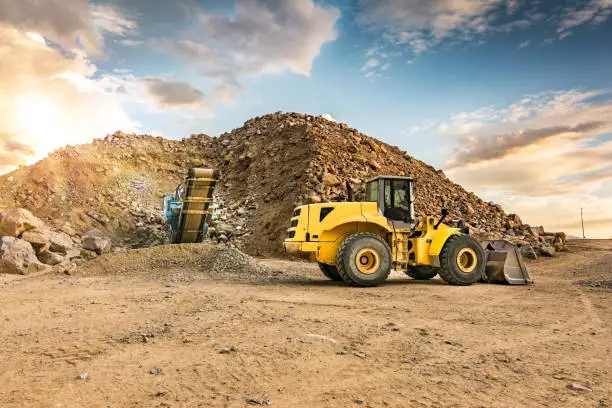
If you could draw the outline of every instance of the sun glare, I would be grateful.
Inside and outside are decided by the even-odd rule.
[[[14,105],[15,113],[15,122],[17,126],[17,132],[22,135],[22,142],[26,143],[32,146],[37,154],[29,160],[30,163],[40,159],[56,146],[62,142],[70,139],[70,135],[67,128],[64,126],[62,113],[56,103],[51,99],[42,95],[34,93],[30,93],[19,96],[16,100]]]

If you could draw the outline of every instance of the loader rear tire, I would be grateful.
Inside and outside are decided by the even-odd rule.
[[[452,285],[465,286],[470,285],[479,281],[483,275],[486,265],[486,255],[484,250],[480,244],[474,239],[466,235],[456,235],[449,237],[440,254],[440,268],[438,273],[443,280]]]
[[[320,269],[323,275],[327,277],[329,279],[333,281],[342,281],[342,279],[339,274],[336,266],[334,265],[330,265],[322,263],[318,263]]]
[[[372,233],[359,233],[347,237],[342,243],[338,249],[336,259],[336,263],[339,274],[343,281],[351,286],[366,287],[375,286],[385,281],[390,273],[392,261],[392,256],[391,251],[387,243],[377,235]]]
[[[416,280],[428,280],[433,278],[439,273],[439,268],[432,267],[428,266],[416,266],[412,267],[408,267],[408,269],[406,272],[407,275]]]

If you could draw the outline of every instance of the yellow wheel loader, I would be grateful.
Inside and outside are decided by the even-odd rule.
[[[392,269],[403,271],[414,279],[425,280],[438,276],[451,285],[469,285],[480,280],[493,281],[505,277],[506,282],[514,284],[525,284],[531,282],[519,252],[512,244],[501,245],[499,240],[480,243],[461,229],[450,226],[443,222],[448,213],[444,209],[439,219],[429,216],[416,218],[414,212],[413,180],[407,177],[379,176],[366,182],[366,202],[334,202],[304,205],[295,208],[284,246],[288,252],[313,258],[317,261],[322,273],[331,280],[343,281],[351,286],[375,286],[386,280]],[[490,256],[494,261],[488,262]]]

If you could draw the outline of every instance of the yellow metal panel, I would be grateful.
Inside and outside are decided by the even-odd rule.
[[[301,251],[304,252],[316,252],[318,248],[319,244],[316,242],[303,242],[301,247]]]
[[[297,207],[294,211],[299,211],[299,215],[291,218],[291,222],[297,220],[297,226],[288,228],[288,232],[295,231],[295,236],[291,239],[288,238],[286,241],[306,241],[306,234],[308,231],[308,220],[309,208],[308,204],[303,206]]]
[[[361,207],[362,213],[367,222],[376,225],[382,229],[388,232],[392,232],[392,229],[389,225],[387,218],[382,215],[379,211],[376,202],[362,202]]]
[[[429,254],[429,250],[430,244],[428,243],[426,238],[418,238],[413,241],[415,257],[415,265],[429,265],[430,263]]]
[[[287,252],[294,254],[301,252],[312,252],[312,253],[316,252],[318,247],[318,243],[314,242],[294,242],[287,240],[284,242],[284,246]]]
[[[321,263],[332,265],[336,265],[336,256],[338,248],[344,239],[344,237],[340,237],[337,241],[329,242],[324,242],[319,244],[317,253],[316,254],[316,260]]]
[[[333,240],[336,238],[322,238],[323,232],[332,230],[336,227],[350,223],[359,222],[366,222],[365,218],[361,214],[361,208],[360,203],[351,202],[343,203],[330,202],[322,204],[313,204],[309,205],[309,215],[308,228],[312,240]],[[321,210],[327,208],[332,208],[332,211],[327,214],[323,220],[320,220]]]
[[[430,245],[428,253],[432,256],[438,256],[442,250],[449,237],[456,235],[460,233],[458,229],[449,227],[445,225],[441,225],[436,232],[432,237],[432,241]]]

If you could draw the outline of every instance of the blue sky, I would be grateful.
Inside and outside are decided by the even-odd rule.
[[[0,0],[0,29],[6,34],[1,40],[18,63],[0,68],[0,90],[12,119],[0,128],[5,154],[0,154],[0,171],[35,160],[63,144],[85,142],[117,129],[181,138],[197,132],[216,135],[242,125],[249,118],[278,110],[328,114],[370,135],[400,147],[416,157],[444,170],[453,180],[533,222],[575,233],[577,208],[584,206],[593,236],[612,237],[612,29],[612,0],[556,1],[490,0],[238,0],[188,0],[173,2],[158,0],[98,0],[85,4],[79,0],[20,1]],[[33,110],[42,119],[33,123],[27,119]]]
[[[246,89],[236,95],[233,103],[214,102],[214,117],[207,117],[185,123],[177,123],[155,113],[145,114],[141,108],[129,111],[150,129],[170,137],[180,138],[192,132],[203,132],[215,135],[240,125],[248,118],[277,110],[330,113],[336,118],[380,139],[403,146],[415,140],[405,135],[411,128],[433,121],[443,121],[455,113],[474,110],[484,106],[508,106],[525,95],[555,90],[612,88],[612,23],[612,19],[601,24],[584,24],[573,29],[572,34],[560,41],[556,22],[539,21],[527,28],[504,32],[484,33],[466,41],[458,41],[451,35],[440,44],[416,56],[409,46],[394,46],[381,39],[381,30],[373,30],[358,23],[358,7],[349,7],[354,1],[328,1],[319,4],[337,8],[342,13],[336,23],[337,39],[322,44],[319,54],[313,60],[311,77],[307,77],[289,71],[250,76],[240,79]],[[184,80],[204,91],[212,85],[209,78],[201,76],[177,57],[169,57],[150,46],[128,47],[110,41],[106,51],[109,59],[98,64],[99,74],[109,73],[118,68],[130,69],[142,76],[162,76]],[[389,63],[387,71],[373,70],[377,76],[366,77],[362,68],[369,59],[367,52],[378,45],[388,53],[402,53],[385,59],[373,56],[382,65]],[[525,1],[513,15],[503,15],[504,2],[499,2],[500,19],[495,21],[497,27],[521,19],[521,13],[534,6]],[[230,15],[233,11],[232,2],[224,1],[201,2],[203,9]],[[413,154],[438,166],[443,166],[446,158],[427,149],[415,148]],[[166,20],[168,32],[180,38],[188,18],[176,10],[176,24]],[[558,9],[559,2],[553,1],[537,6],[538,11],[548,16],[563,15]],[[165,34],[145,23],[137,38],[145,39]]]

